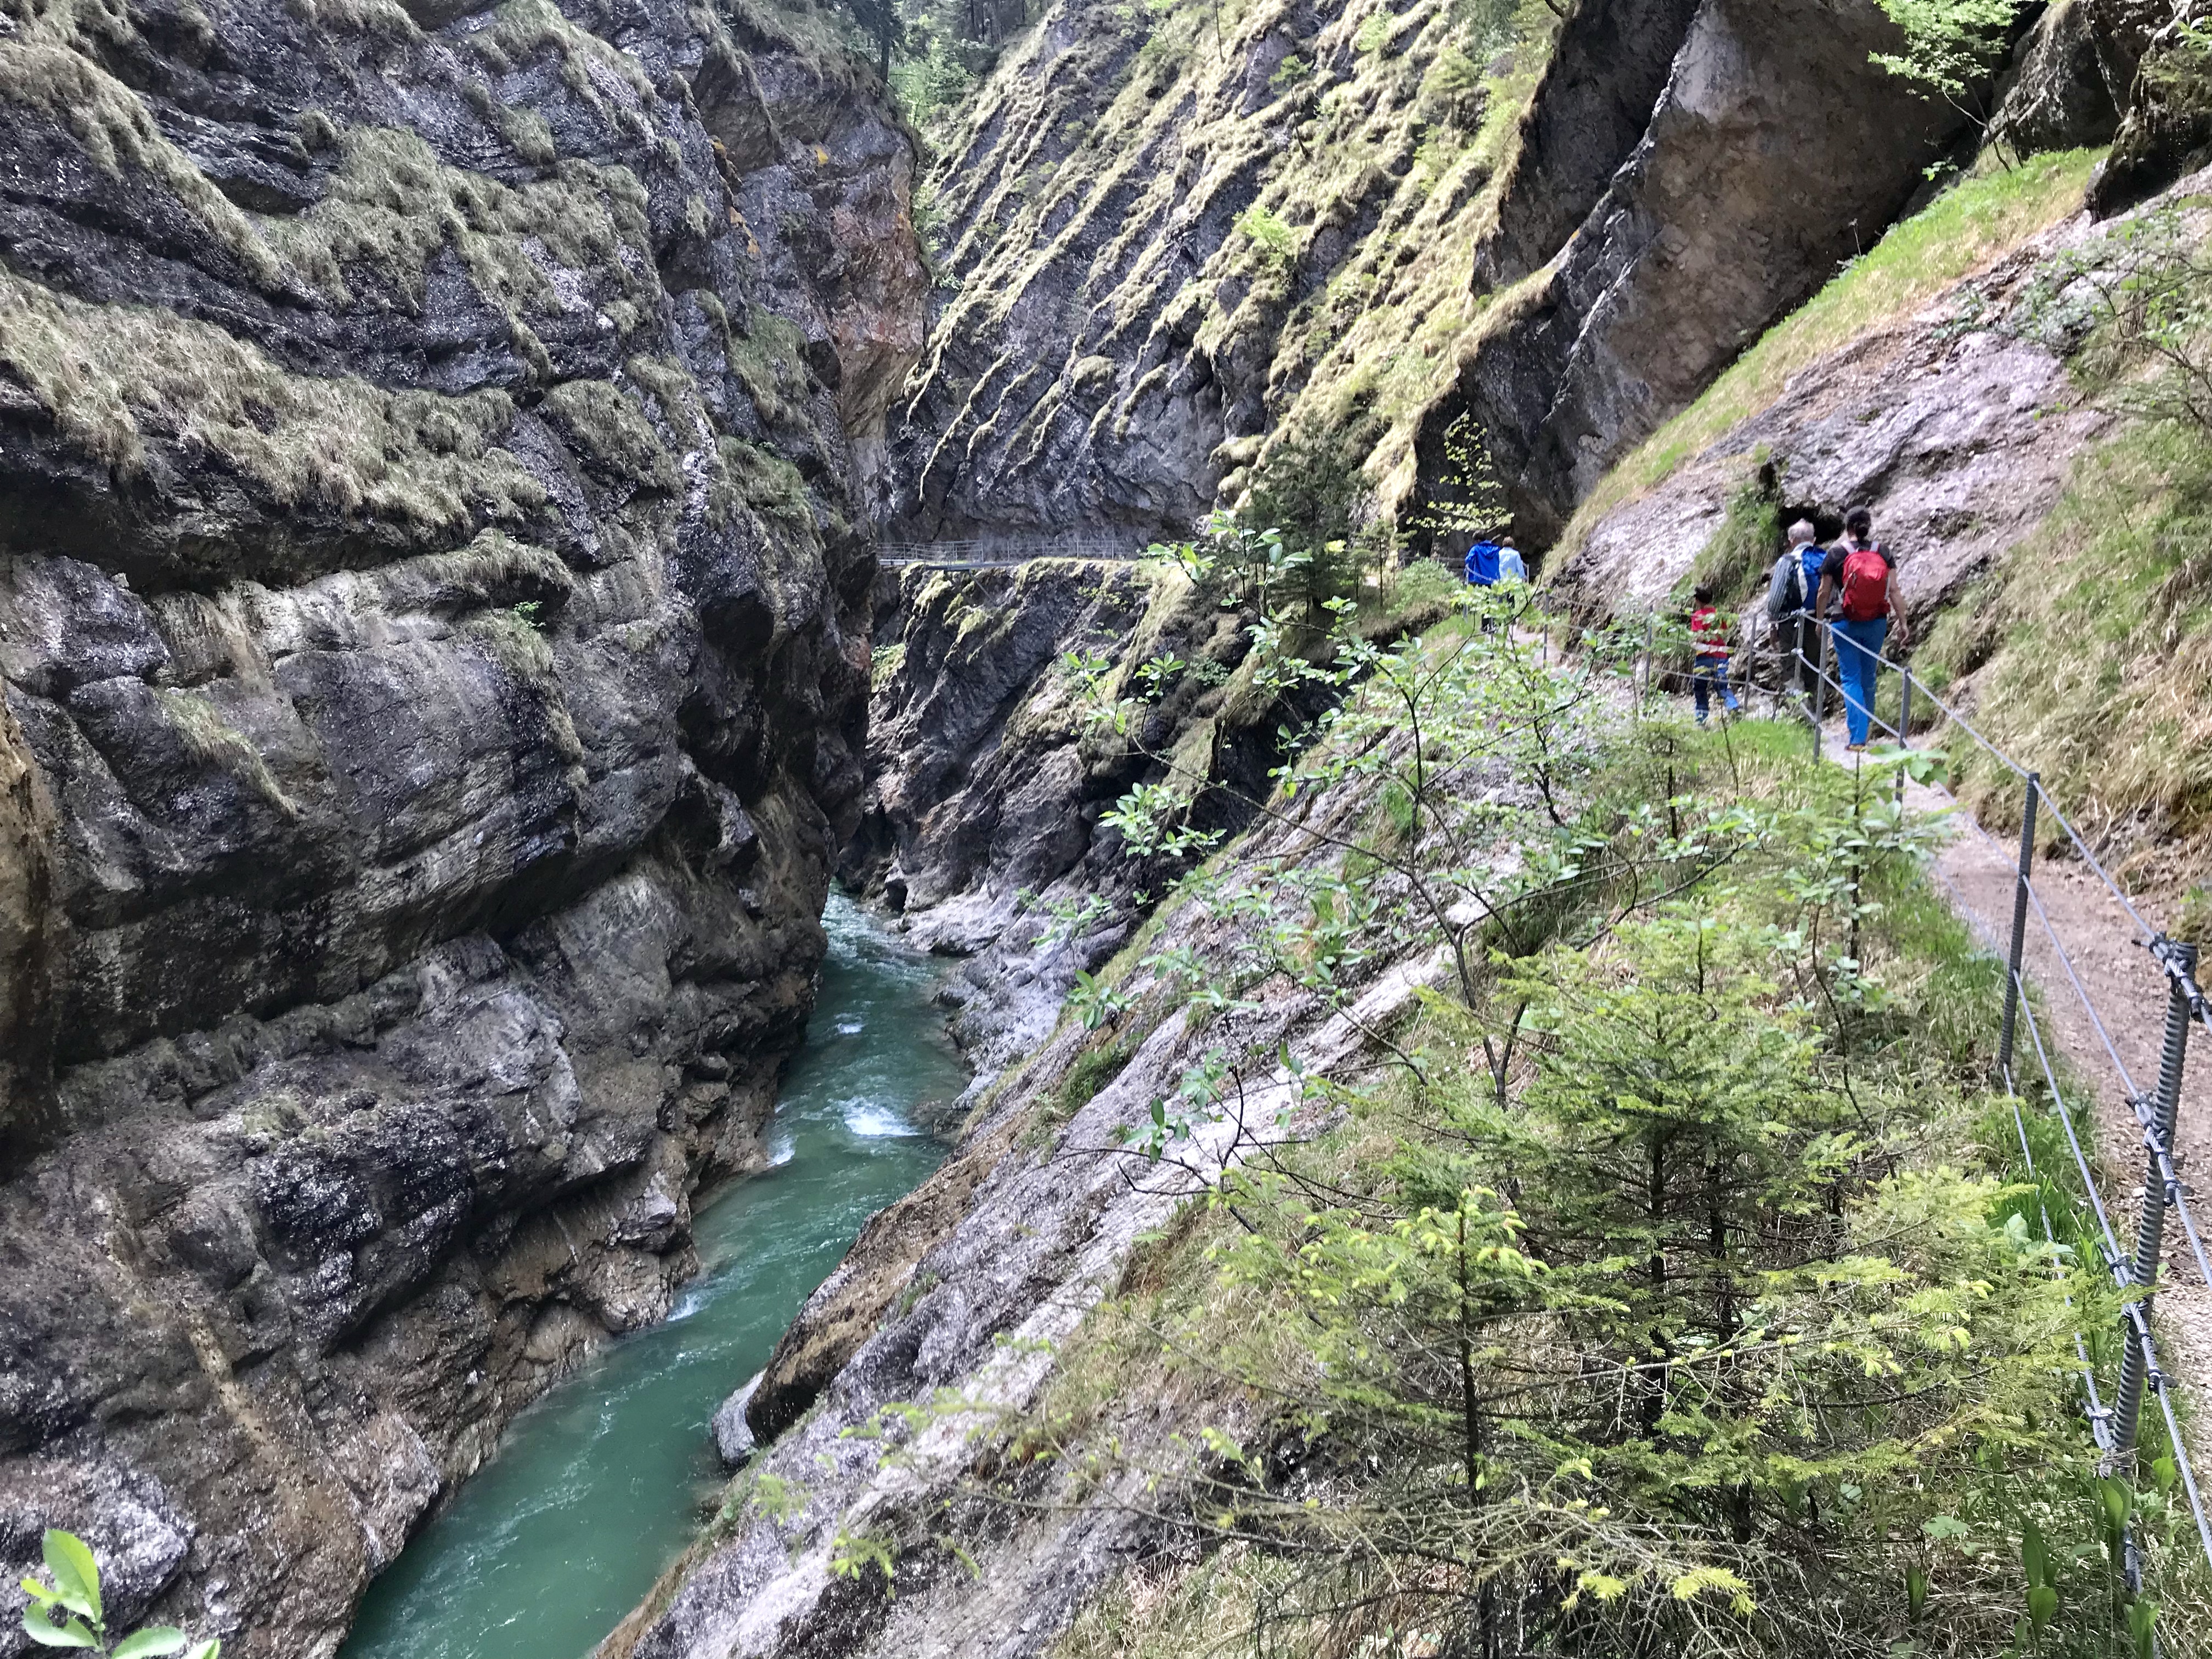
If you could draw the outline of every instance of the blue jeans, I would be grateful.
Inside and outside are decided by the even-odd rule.
[[[1862,746],[1869,742],[1878,667],[1876,660],[1886,638],[1889,618],[1883,617],[1866,621],[1838,618],[1833,630],[1839,678],[1845,691],[1845,715],[1850,743]]]
[[[1731,712],[1738,711],[1740,703],[1727,681],[1728,659],[1724,657],[1699,655],[1695,659],[1692,685],[1697,719],[1701,724],[1708,716],[1710,688],[1717,686],[1724,700],[1726,708]]]

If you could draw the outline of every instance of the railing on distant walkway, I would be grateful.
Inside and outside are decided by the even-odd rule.
[[[888,568],[915,567],[945,569],[974,569],[1010,568],[1042,558],[1073,558],[1103,561],[1137,561],[1147,556],[1148,545],[1137,545],[1127,536],[1100,532],[1076,532],[1030,538],[978,539],[922,543],[888,542],[878,544],[878,564]]]
[[[1899,720],[1894,726],[1867,709],[1869,723],[1908,749],[1916,695],[2025,785],[2017,858],[1967,812],[1959,819],[2016,866],[1998,1060],[2027,1170],[2039,1180],[2014,1069],[2016,1030],[2023,1018],[2094,1224],[2091,1242],[2123,1297],[2121,1374],[2113,1403],[2102,1401],[2083,1337],[2075,1334],[2090,1430],[2108,1468],[2122,1468],[2134,1459],[2144,1394],[2157,1399],[2208,1565],[2212,1565],[2212,1527],[2158,1357],[2149,1321],[2169,1213],[2179,1221],[2204,1285],[2212,1290],[2212,1263],[2174,1162],[2172,1147],[2191,1024],[2212,1030],[2212,1005],[2196,979],[2197,949],[2152,927],[2106,869],[2078,830],[2044,792],[2039,776],[1997,748],[1959,711],[1917,681],[1910,667],[1875,653],[1875,664],[1900,676]],[[2116,903],[2165,976],[2164,1036],[2156,1086],[2138,1088],[2033,882],[2038,816],[2056,823]],[[2133,1254],[2124,1254],[2056,1072],[2051,1050],[2025,990],[2022,965],[2031,909],[2083,1009],[2140,1127],[2147,1162]],[[1851,650],[1863,649],[1822,620],[1813,632],[1813,658],[1805,654],[1801,613],[1784,625],[1797,634],[1778,696],[1808,721],[1815,759],[1820,753],[1827,690],[1851,696],[1827,671],[1832,637]],[[2131,1588],[2140,1589],[2141,1565],[2130,1533],[2125,1565]],[[1978,913],[1940,869],[1937,873],[1969,916]],[[1644,682],[1649,692],[1654,630],[1647,626]],[[2046,1207],[2041,1218],[2047,1242],[2057,1243]],[[1813,682],[1810,696],[1792,689]]]

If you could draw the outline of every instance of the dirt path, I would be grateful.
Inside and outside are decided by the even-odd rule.
[[[2038,860],[2033,882],[2045,915],[2030,906],[2023,963],[2045,1041],[2069,1091],[2086,1085],[2094,1096],[2095,1144],[2087,1149],[2122,1250],[2132,1250],[2145,1171],[2142,1133],[2113,1053],[2138,1091],[2155,1089],[2165,1030],[2167,998],[2166,977],[2141,942],[2139,929],[2102,882],[2076,859]],[[2002,957],[2008,948],[2016,882],[2017,839],[1984,830],[1941,788],[1911,786],[1907,802],[1923,813],[1945,815],[1951,830],[1933,866],[1940,884],[1984,945]],[[2200,1411],[2187,1430],[2200,1480],[2212,1472],[2212,1434],[2201,1408],[2212,1401],[2212,1296],[2177,1218],[2168,1216],[2163,1278],[2154,1318],[2160,1364]],[[2185,1185],[2192,1171],[2212,1167],[2212,1032],[2192,1029],[2173,1149]],[[2041,1070],[2026,1019],[2015,1037],[2014,1072],[2023,1080]],[[2212,1193],[2193,1187],[2191,1212],[2202,1234],[2212,1226]],[[1823,736],[1823,754],[1837,763],[1852,764],[1840,726]],[[2136,899],[2136,907],[2154,928],[2166,923],[2157,904]],[[2078,1176],[2064,1170],[2051,1172],[2070,1190],[2078,1188]]]

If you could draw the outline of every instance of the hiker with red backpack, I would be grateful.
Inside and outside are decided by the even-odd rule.
[[[1694,590],[1688,623],[1694,659],[1693,689],[1696,722],[1702,726],[1708,721],[1710,690],[1717,687],[1729,713],[1739,712],[1741,705],[1727,678],[1730,652],[1729,623],[1713,604],[1713,589],[1710,584],[1699,584]]]
[[[1833,617],[1832,632],[1839,674],[1844,689],[1849,751],[1863,752],[1869,739],[1879,658],[1894,622],[1896,644],[1901,648],[1910,643],[1910,628],[1899,592],[1893,561],[1874,538],[1871,510],[1855,506],[1845,515],[1845,538],[1829,550],[1822,567],[1817,614]]]

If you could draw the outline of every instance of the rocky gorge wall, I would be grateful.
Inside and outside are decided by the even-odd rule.
[[[1076,690],[1050,668],[1026,670],[1021,642],[1060,635],[1066,647],[1133,668],[1165,645],[1208,650],[1177,630],[1218,608],[1189,606],[1172,580],[1147,596],[1129,568],[1052,561],[983,584],[908,572],[896,627],[905,660],[878,671],[877,740],[935,709],[945,742],[920,764],[883,772],[870,805],[882,838],[855,872],[904,882],[911,937],[973,951],[954,977],[955,1027],[983,1061],[951,1158],[921,1188],[873,1218],[837,1271],[811,1297],[749,1393],[735,1401],[760,1445],[694,1545],[598,1652],[598,1659],[677,1659],[680,1656],[1041,1656],[1121,1573],[1160,1556],[1176,1528],[1146,1484],[1155,1472],[1188,1469],[1189,1403],[1140,1392],[1103,1403],[1094,1421],[1127,1457],[1105,1474],[1014,1449],[1030,1413],[1049,1413],[1064,1349],[1092,1310],[1136,1276],[1146,1244],[1171,1231],[1218,1138],[1155,1165],[1120,1149],[1188,1069],[1223,1049],[1261,1057],[1240,1097],[1245,1122],[1313,1127],[1279,1053],[1316,1068],[1357,1063],[1365,1035],[1405,1012],[1441,966],[1434,958],[1377,959],[1342,1012],[1308,989],[1274,981],[1209,1024],[1182,1006],[1183,982],[1143,963],[1128,878],[1147,869],[1097,823],[1103,791],[1148,775],[1142,765],[1077,764]],[[1376,785],[1306,795],[1291,811],[1252,820],[1245,855],[1294,859],[1358,832],[1376,810]],[[1212,918],[1152,884],[1176,945],[1212,964],[1251,947],[1253,921]],[[1040,939],[1045,918],[1012,905],[1012,864],[992,860],[1018,843],[1042,897],[1111,901],[1055,942]],[[1115,975],[1134,1010],[1102,1030],[1064,1016],[1064,992],[1076,966]],[[1196,747],[1221,728],[1222,702],[1164,698],[1155,718]],[[1219,637],[1243,639],[1231,611]]]
[[[101,1555],[118,1622],[158,1612],[246,1655],[330,1652],[361,1589],[518,1409],[592,1345],[661,1316],[690,1269],[690,1205],[701,1183],[753,1165],[777,1070],[808,1016],[830,873],[859,811],[873,551],[854,490],[881,448],[881,416],[920,343],[921,263],[907,209],[914,147],[866,76],[818,26],[660,3],[9,0],[0,9],[0,1558],[27,1567],[44,1524],[71,1526]],[[0,1653],[20,1650],[14,1571],[0,1595]]]
[[[1443,432],[1464,413],[1482,423],[1526,535],[1547,541],[1601,472],[1889,222],[1966,129],[1962,115],[1869,62],[1898,38],[1872,0],[1588,0],[1574,6],[1255,3],[1221,9],[1218,44],[1206,7],[1128,9],[1069,0],[1052,9],[980,92],[928,182],[946,274],[922,368],[891,417],[889,511],[902,536],[1031,538],[1054,526],[1112,527],[1139,544],[1259,489],[1260,511],[1358,515],[1420,505],[1444,476]]]
[[[1133,854],[1104,816],[1130,787],[1144,781],[1180,791],[1198,830],[1242,830],[1285,750],[1286,735],[1316,710],[1253,683],[1249,607],[1222,604],[1170,568],[1109,561],[1040,559],[1014,569],[938,573],[917,566],[878,580],[874,683],[860,821],[840,871],[848,885],[884,902],[909,942],[957,960],[938,993],[981,1085],[1051,1034],[1075,977],[1110,958],[1183,866],[1175,857]],[[1098,730],[1085,719],[1086,689],[1066,665],[1071,654],[1105,665],[1096,695],[1127,702],[1129,730]],[[1138,672],[1154,660],[1174,665],[1152,683]]]

